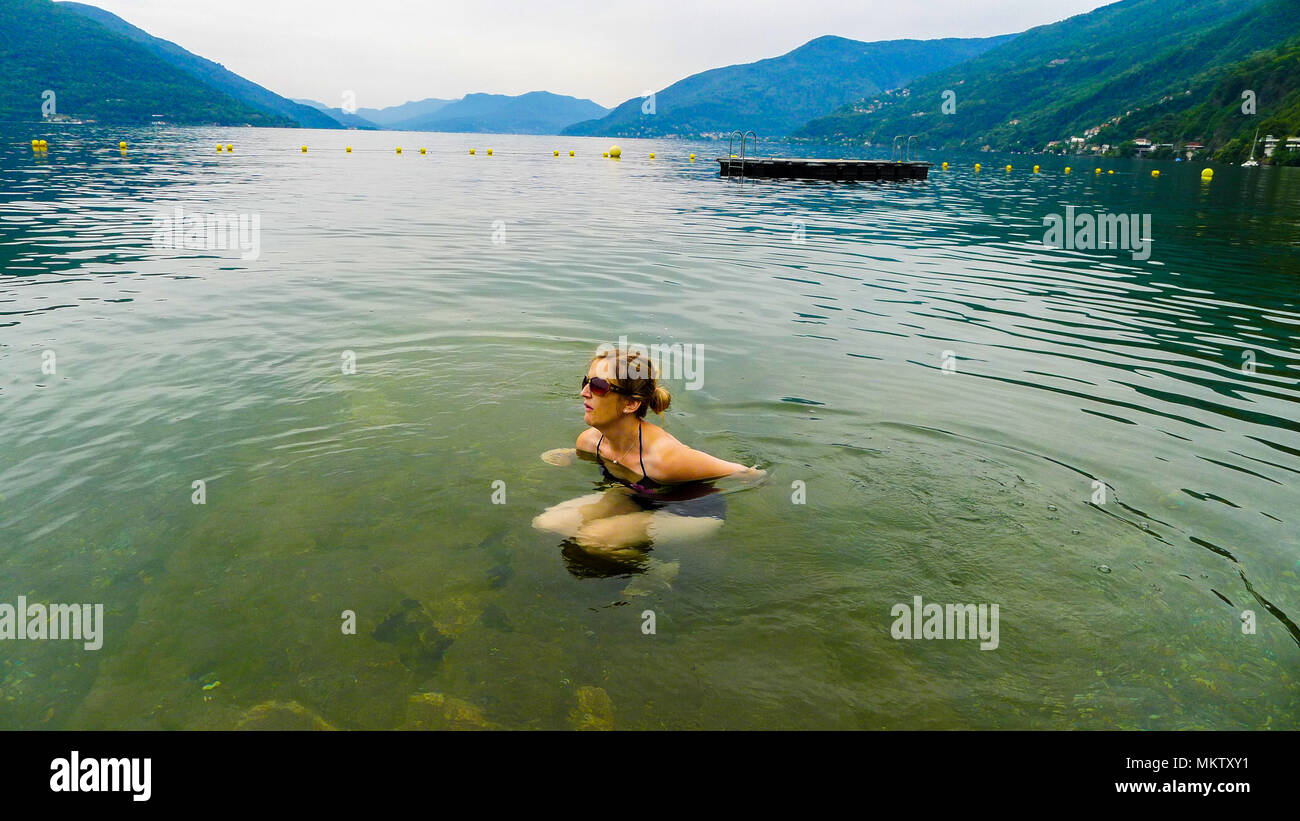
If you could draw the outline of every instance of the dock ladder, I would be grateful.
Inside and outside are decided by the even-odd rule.
[[[891,150],[891,162],[912,162],[912,149],[913,141],[917,141],[917,149],[919,155],[919,139],[917,135],[912,135],[907,137],[903,148],[900,149],[899,142],[904,140],[904,135],[899,135],[894,138]]]
[[[740,163],[740,176],[744,177],[744,166],[746,155],[746,147],[747,139],[752,136],[753,145],[756,153],[757,149],[757,136],[755,131],[750,130],[743,132],[736,130],[731,133],[729,138],[728,157],[729,161],[733,156],[734,140],[735,136],[741,136],[741,152],[739,157]],[[730,173],[729,176],[735,176]]]

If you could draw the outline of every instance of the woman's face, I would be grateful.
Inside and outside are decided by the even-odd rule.
[[[603,396],[594,395],[589,384],[582,388],[581,395],[584,401],[584,421],[588,426],[599,427],[613,423],[623,415],[623,409],[627,402],[627,397],[611,390]],[[616,367],[612,358],[601,358],[592,363],[587,373],[588,378],[599,377],[606,379],[614,379]]]

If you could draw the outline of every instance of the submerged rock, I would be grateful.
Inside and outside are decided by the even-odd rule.
[[[503,728],[487,719],[480,708],[466,701],[438,693],[429,692],[415,694],[410,698],[406,723],[399,729],[414,730],[498,730]]]
[[[664,562],[652,558],[648,560],[646,571],[634,577],[621,593],[625,596],[646,596],[656,592],[664,592],[672,589],[671,584],[680,571],[680,561]]]
[[[402,664],[410,671],[424,675],[432,673],[441,662],[445,652],[455,640],[441,632],[420,604],[415,599],[406,599],[379,624],[372,636],[378,641],[394,645],[398,652]]]
[[[484,608],[480,618],[481,623],[488,628],[505,632],[513,632],[513,627],[509,621],[503,609],[495,603],[489,603]]]
[[[310,730],[331,731],[336,729],[317,714],[295,701],[282,702],[268,701],[247,709],[236,725],[237,730],[291,730],[295,731]]]
[[[575,730],[614,730],[614,709],[611,699],[603,688],[590,686],[579,687],[576,694],[578,702],[577,706],[570,714],[570,722]]]

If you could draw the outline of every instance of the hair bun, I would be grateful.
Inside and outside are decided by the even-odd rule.
[[[650,402],[650,409],[656,413],[661,414],[669,408],[671,400],[671,395],[669,391],[662,386],[657,386]]]

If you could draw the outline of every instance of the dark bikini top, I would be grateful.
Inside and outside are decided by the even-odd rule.
[[[599,454],[599,448],[605,435],[602,433],[596,449],[596,458],[606,478],[624,485],[639,493],[650,495],[654,495],[663,485],[649,478],[644,465],[642,450],[642,426],[638,424],[638,455],[643,477],[637,483],[631,483],[612,474],[605,465]]]

